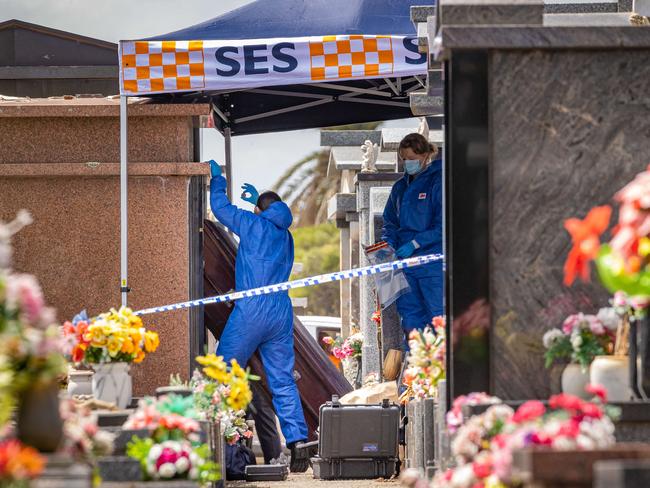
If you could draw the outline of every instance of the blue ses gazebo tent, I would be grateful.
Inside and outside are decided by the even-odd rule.
[[[413,25],[410,19],[410,7],[422,2],[418,0],[257,0],[243,7],[194,26],[148,39],[119,41],[121,148],[121,278],[122,304],[126,305],[128,288],[127,237],[127,97],[149,96],[159,103],[210,102],[214,125],[226,138],[226,175],[230,176],[230,142],[231,136],[412,117],[409,105],[409,92],[424,88],[427,65],[426,55],[419,53]]]

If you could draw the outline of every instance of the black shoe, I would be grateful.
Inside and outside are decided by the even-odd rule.
[[[306,472],[310,465],[311,452],[313,449],[312,443],[308,443],[305,441],[297,441],[287,445],[291,452],[290,471],[296,473],[301,473]]]

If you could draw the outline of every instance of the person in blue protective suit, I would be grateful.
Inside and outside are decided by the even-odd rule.
[[[300,446],[307,440],[308,434],[297,386],[294,379],[293,314],[292,305],[287,291],[237,300],[219,342],[216,353],[227,361],[235,359],[242,365],[246,365],[255,351],[259,350],[283,434],[292,454],[291,471],[305,472],[308,467],[308,452]],[[218,164],[211,160],[210,203],[212,212],[221,223],[240,238],[235,267],[236,290],[240,291],[283,282],[289,278],[294,260],[293,239],[289,230],[293,219],[289,208],[274,192],[265,192],[260,195],[253,185],[243,185],[242,199],[255,205],[254,212],[239,209],[230,202],[226,194],[227,183]]]
[[[442,252],[442,174],[441,161],[437,159],[438,149],[420,134],[413,133],[406,136],[401,142],[399,148],[399,156],[404,164],[404,176],[394,184],[383,214],[383,227],[382,238],[391,245],[400,259]],[[430,264],[405,269],[404,272],[411,290],[397,299],[397,307],[406,336],[414,329],[421,329],[430,324],[433,317],[443,314],[443,277],[442,262],[434,262]]]

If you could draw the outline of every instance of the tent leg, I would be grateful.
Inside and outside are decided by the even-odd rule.
[[[120,278],[121,302],[122,306],[127,306],[128,280],[128,207],[127,178],[128,174],[127,165],[128,150],[127,131],[127,106],[128,98],[122,95],[120,98],[120,271]]]
[[[232,176],[232,158],[231,135],[231,130],[228,126],[224,129],[225,149],[225,168],[227,183],[227,195],[230,201],[232,201],[232,191],[233,187]]]

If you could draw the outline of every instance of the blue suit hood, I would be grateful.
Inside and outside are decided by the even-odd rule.
[[[259,216],[269,221],[281,229],[289,229],[293,221],[293,217],[289,208],[284,202],[274,202],[264,211]]]

